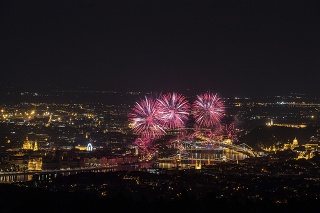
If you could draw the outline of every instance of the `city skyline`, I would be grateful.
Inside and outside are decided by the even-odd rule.
[[[320,43],[317,38],[320,34],[319,25],[319,7],[312,1],[241,1],[173,1],[93,1],[83,0],[76,3],[69,1],[38,1],[26,2],[18,0],[1,2],[2,20],[0,24],[3,32],[0,36],[0,53],[2,60],[0,68],[4,72],[0,83],[17,84],[29,87],[39,87],[48,84],[70,88],[83,87],[107,90],[146,91],[172,91],[191,90],[195,93],[210,91],[219,93],[223,96],[285,95],[293,92],[316,96],[318,92],[319,67]]]
[[[320,74],[320,6],[317,1],[273,0],[173,0],[31,0],[1,0],[0,5],[0,69],[2,74],[0,80],[0,192],[0,212],[104,212],[110,209],[117,212],[165,212],[190,211],[205,212],[209,210],[252,212],[307,212],[319,208],[320,188],[320,99],[318,86]]]

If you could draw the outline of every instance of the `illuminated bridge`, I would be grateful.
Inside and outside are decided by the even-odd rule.
[[[23,182],[30,181],[36,178],[37,180],[46,181],[44,180],[49,180],[58,176],[66,176],[84,172],[105,172],[112,171],[116,170],[117,166],[111,165],[113,166],[105,167],[92,167],[78,168],[66,169],[48,170],[32,171],[28,171],[20,172],[22,171],[4,172],[0,172],[0,183],[6,183]]]
[[[237,145],[230,143],[215,141],[211,142],[197,142],[193,143],[183,142],[184,144],[185,151],[188,152],[196,150],[212,150],[227,149],[244,154],[250,157],[255,157],[258,155],[257,154],[253,149],[253,148],[244,143]]]
[[[193,167],[197,168],[201,168],[201,164],[209,165],[232,160],[236,161],[251,157],[256,157],[257,154],[251,147],[244,143],[237,145],[231,143],[215,141],[210,142],[206,141],[178,141],[175,148],[178,148],[178,154],[170,157],[162,158],[157,159],[158,164],[159,168],[174,168],[178,167],[185,168]]]
[[[187,145],[185,149],[186,152],[188,152],[196,150],[226,150],[226,149],[241,153],[246,155],[250,157],[255,157],[257,156],[257,152],[256,154],[251,147],[244,143],[237,145],[231,143],[219,142],[215,141],[211,143],[205,142],[207,143],[200,143],[198,142],[194,144],[185,144]]]

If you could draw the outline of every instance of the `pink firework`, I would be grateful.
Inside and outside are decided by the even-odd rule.
[[[155,155],[157,151],[157,147],[154,145],[153,144],[151,140],[147,138],[137,138],[134,143],[136,146],[137,144],[140,154],[142,160],[151,160]]]
[[[227,125],[226,123],[225,127],[224,132],[225,130],[225,137],[227,137],[229,139],[234,140],[232,141],[236,142],[238,141],[238,137],[237,136],[238,131],[239,130],[235,129],[234,124]]]
[[[157,102],[152,99],[145,97],[139,104],[137,101],[133,108],[133,113],[129,113],[129,122],[131,122],[134,133],[139,134],[143,137],[152,138],[154,138],[165,134],[166,133],[164,128],[161,124],[159,119],[158,118],[158,113]]]
[[[188,101],[183,95],[176,93],[169,93],[162,95],[158,100],[157,98],[158,106],[158,115],[161,122],[165,127],[173,129],[178,128],[184,127],[185,123],[185,122],[188,118],[190,107],[190,105]]]
[[[221,100],[219,96],[217,94],[205,93],[206,94],[198,95],[197,98],[193,104],[193,112],[196,124],[200,126],[200,127],[211,128],[220,124],[220,121],[223,115],[224,111],[224,105]]]

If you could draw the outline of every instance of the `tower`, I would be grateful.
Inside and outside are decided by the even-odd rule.
[[[37,151],[38,149],[38,145],[37,141],[34,142],[33,151]]]

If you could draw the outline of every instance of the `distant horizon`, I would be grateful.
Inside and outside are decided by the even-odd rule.
[[[8,83],[0,83],[0,87],[3,93],[4,92],[12,91],[17,90],[14,92],[42,92],[44,93],[49,92],[53,92],[56,90],[65,90],[65,92],[83,92],[88,91],[92,92],[94,91],[114,93],[128,93],[130,92],[135,93],[150,94],[148,93],[155,94],[166,93],[171,92],[175,92],[180,93],[184,95],[196,95],[201,94],[206,92],[210,92],[218,94],[222,98],[233,98],[237,97],[242,98],[261,98],[281,96],[286,97],[293,96],[291,95],[303,96],[307,98],[320,98],[320,96],[315,95],[302,92],[289,92],[285,94],[277,94],[273,93],[267,94],[261,94],[260,96],[251,94],[244,95],[234,94],[226,94],[222,91],[216,90],[202,90],[204,91],[188,89],[176,90],[162,90],[140,89],[129,89],[109,88],[105,88],[97,87],[89,85],[65,85],[41,84],[43,85],[38,84],[34,84]]]

